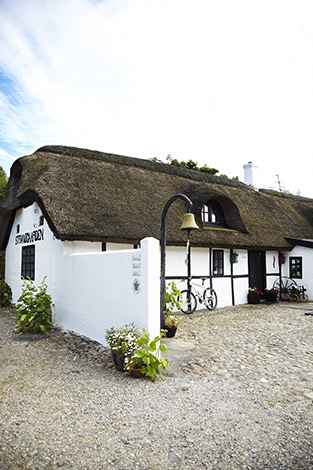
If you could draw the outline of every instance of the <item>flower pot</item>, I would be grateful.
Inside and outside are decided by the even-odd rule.
[[[277,301],[277,293],[269,292],[265,292],[265,300],[269,302],[273,302],[273,303]]]
[[[144,374],[142,373],[140,368],[136,369],[131,369],[130,372],[131,375],[136,378],[140,378],[144,377]]]
[[[115,368],[119,371],[124,371],[124,363],[125,355],[120,352],[113,352],[112,350],[112,357]]]
[[[166,333],[166,337],[171,338],[169,337],[174,337],[176,333],[177,329],[177,326],[175,326],[169,327],[165,326]]]
[[[253,293],[248,293],[248,304],[258,304],[260,302],[261,296],[259,294]]]

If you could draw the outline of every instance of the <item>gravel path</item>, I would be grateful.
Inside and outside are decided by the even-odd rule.
[[[246,305],[183,316],[177,337],[167,341],[170,366],[165,376],[153,383],[146,379],[134,379],[126,373],[116,372],[112,367],[109,351],[97,344],[72,335],[55,331],[48,337],[18,335],[13,331],[14,319],[12,311],[0,310],[0,469],[24,470],[63,469],[69,470],[132,469],[150,470],[193,469],[251,469],[256,470],[313,469],[313,316],[304,313],[313,310],[313,304],[286,304],[251,306]]]

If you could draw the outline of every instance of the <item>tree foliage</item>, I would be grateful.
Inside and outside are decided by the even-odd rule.
[[[202,166],[198,166],[198,163],[190,159],[187,161],[180,161],[177,159],[171,157],[171,155],[166,156],[166,161],[165,163],[175,166],[195,171],[197,171],[210,174],[212,175],[216,175],[220,171],[218,169],[209,167],[206,164]],[[164,163],[163,161],[156,157],[155,157],[151,159],[152,161],[160,163]]]
[[[8,178],[5,172],[1,166],[0,167],[0,202],[3,197],[6,191],[8,184]]]

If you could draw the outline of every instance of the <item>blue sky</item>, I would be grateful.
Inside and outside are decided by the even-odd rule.
[[[258,168],[254,179],[257,186],[278,189],[277,173],[283,188],[313,198],[312,171],[313,141],[313,2],[309,0],[100,0],[0,0],[0,163],[8,173],[14,159],[47,144],[70,145],[141,158],[159,157],[164,160],[168,154],[179,159],[190,159],[217,168],[223,173],[243,179],[242,165],[251,160]]]

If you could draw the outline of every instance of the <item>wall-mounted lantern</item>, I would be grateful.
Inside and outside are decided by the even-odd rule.
[[[230,258],[231,263],[233,264],[237,264],[238,262],[239,254],[237,253],[231,253]]]

